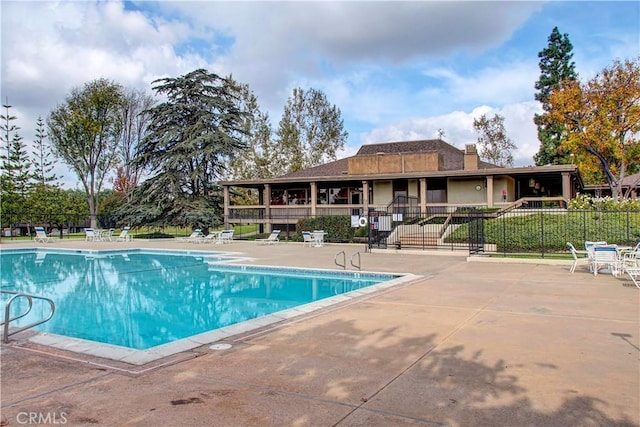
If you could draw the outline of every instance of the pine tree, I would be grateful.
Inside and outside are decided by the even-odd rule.
[[[50,147],[46,141],[47,136],[44,121],[41,117],[38,117],[36,125],[36,131],[34,143],[34,149],[32,152],[32,162],[34,170],[33,178],[38,186],[44,186],[55,183],[60,178],[53,172],[55,163],[53,160],[53,156]]]
[[[538,138],[540,142],[540,150],[533,158],[538,165],[571,163],[570,153],[566,153],[561,150],[560,144],[565,127],[559,122],[552,120],[548,113],[550,108],[549,97],[553,90],[559,88],[564,80],[576,81],[579,77],[575,71],[575,63],[571,60],[573,56],[572,51],[573,47],[567,34],[561,35],[556,26],[548,39],[548,46],[538,53],[541,74],[534,87],[538,90],[534,98],[542,103],[543,113],[534,115],[534,121],[538,130]]]

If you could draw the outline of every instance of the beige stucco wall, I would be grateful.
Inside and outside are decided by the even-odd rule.
[[[447,186],[448,203],[463,203],[467,204],[480,203],[487,203],[486,186],[486,181],[482,177],[477,179],[463,180],[449,179]],[[502,193],[503,189],[507,191],[507,202],[513,202],[515,199],[515,181],[509,177],[493,178],[493,191],[491,196],[494,203],[503,203]],[[476,190],[477,185],[481,186],[480,191]]]
[[[515,182],[512,178],[508,177],[503,177],[499,178],[494,178],[493,183],[493,201],[497,203],[503,203],[502,191],[506,189],[507,195],[506,202],[511,202],[515,201]]]
[[[419,199],[419,190],[418,181],[413,179],[412,180],[408,180],[408,196],[413,197],[418,197]]]
[[[447,193],[448,203],[482,204],[487,202],[486,197],[486,188],[484,179],[478,178],[479,179],[459,180],[449,179],[447,185]],[[481,188],[479,191],[475,189],[478,184]]]
[[[413,172],[436,171],[442,169],[442,157],[437,153],[420,153],[418,154],[395,154],[373,155],[366,156],[362,155],[348,158],[348,174],[352,175],[357,174],[407,173]]]
[[[392,181],[373,181],[373,203],[378,205],[391,203],[393,200],[393,190]]]

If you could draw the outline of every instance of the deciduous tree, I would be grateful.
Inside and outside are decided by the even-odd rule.
[[[554,91],[549,98],[551,119],[563,124],[566,130],[563,136],[562,147],[568,152],[574,153],[580,170],[586,182],[596,184],[607,182],[614,197],[624,196],[621,185],[624,177],[640,171],[640,57],[632,60],[615,61],[611,67],[606,68],[587,83],[582,84],[576,81],[566,81],[561,88]]]
[[[478,140],[480,158],[499,166],[513,166],[513,160],[512,150],[517,148],[507,135],[504,125],[504,118],[496,113],[490,120],[485,113],[481,116],[473,121],[473,126],[475,131],[479,134]]]
[[[538,53],[541,74],[534,87],[539,91],[535,94],[535,99],[541,102],[544,113],[534,115],[534,122],[537,127],[540,144],[539,152],[533,157],[537,165],[570,163],[571,159],[570,153],[564,153],[560,148],[560,144],[564,130],[562,123],[552,120],[548,112],[550,108],[549,96],[553,90],[558,88],[564,80],[576,81],[578,76],[575,70],[575,63],[571,60],[573,56],[572,51],[573,47],[567,34],[561,34],[556,26],[548,38],[548,46]]]
[[[145,91],[138,89],[128,89],[124,95],[124,106],[122,112],[122,132],[119,139],[117,151],[120,165],[119,165],[114,183],[114,189],[123,195],[126,200],[130,200],[130,190],[137,185],[142,176],[143,170],[142,166],[134,162],[135,153],[140,142],[146,136],[151,119],[149,111],[153,106],[155,102],[154,97]]]
[[[117,159],[117,146],[122,130],[122,111],[124,104],[124,91],[120,85],[105,79],[99,79],[86,83],[83,87],[73,89],[63,104],[54,109],[50,114],[47,122],[54,153],[77,175],[86,192],[92,227],[97,227],[97,214],[99,210],[99,194],[109,173],[115,167]]]
[[[330,161],[336,160],[336,152],[344,147],[348,134],[345,130],[340,111],[336,106],[330,104],[324,93],[315,89],[304,90],[298,87],[293,92],[286,105],[277,132],[278,151],[281,160],[278,164],[280,170],[275,171],[277,175],[294,172]]]

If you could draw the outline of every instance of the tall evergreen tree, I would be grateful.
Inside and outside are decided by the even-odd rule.
[[[154,90],[167,100],[150,109],[151,121],[149,132],[140,144],[136,153],[136,164],[150,171],[150,177],[134,189],[131,202],[122,210],[129,213],[128,219],[132,224],[171,225],[187,225],[205,229],[220,222],[222,200],[220,188],[217,182],[226,167],[226,160],[245,148],[241,138],[244,133],[242,126],[243,113],[237,108],[238,94],[221,76],[199,69],[179,77],[158,79],[154,83]]]
[[[55,163],[51,151],[50,147],[46,140],[47,137],[44,120],[40,117],[38,117],[36,125],[36,130],[33,150],[32,153],[32,162],[34,171],[33,175],[36,185],[47,186],[45,185],[53,184],[60,178],[53,172]]]
[[[542,103],[543,113],[534,115],[534,122],[537,127],[540,144],[539,152],[533,157],[537,165],[570,163],[571,159],[570,154],[561,151],[560,144],[565,128],[562,123],[552,120],[548,113],[550,108],[549,97],[553,90],[558,89],[564,80],[576,81],[578,76],[575,70],[575,63],[571,60],[573,56],[572,51],[573,47],[567,34],[561,35],[557,27],[554,27],[548,39],[548,46],[538,53],[541,74],[534,87],[539,91],[535,94],[535,99]]]
[[[26,200],[30,190],[32,176],[31,163],[29,158],[26,144],[23,142],[23,138],[16,132],[13,136],[10,146],[10,154],[7,162],[9,171],[13,185],[14,191],[20,196],[22,200]]]
[[[21,151],[21,139],[17,132],[21,129],[14,123],[17,118],[11,114],[11,106],[7,100],[3,106],[5,110],[3,114],[0,114],[0,140],[1,144],[0,151],[1,168],[0,172],[0,187],[1,193],[0,198],[1,208],[1,212],[5,214],[12,211],[17,212],[20,208],[22,204],[19,195],[15,168],[17,159],[20,157],[21,153],[14,155],[13,152],[14,147]]]

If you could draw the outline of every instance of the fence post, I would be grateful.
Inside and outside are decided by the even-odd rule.
[[[540,227],[541,233],[540,231],[541,245],[541,257],[544,258],[545,250],[544,230],[544,212],[540,211]]]

